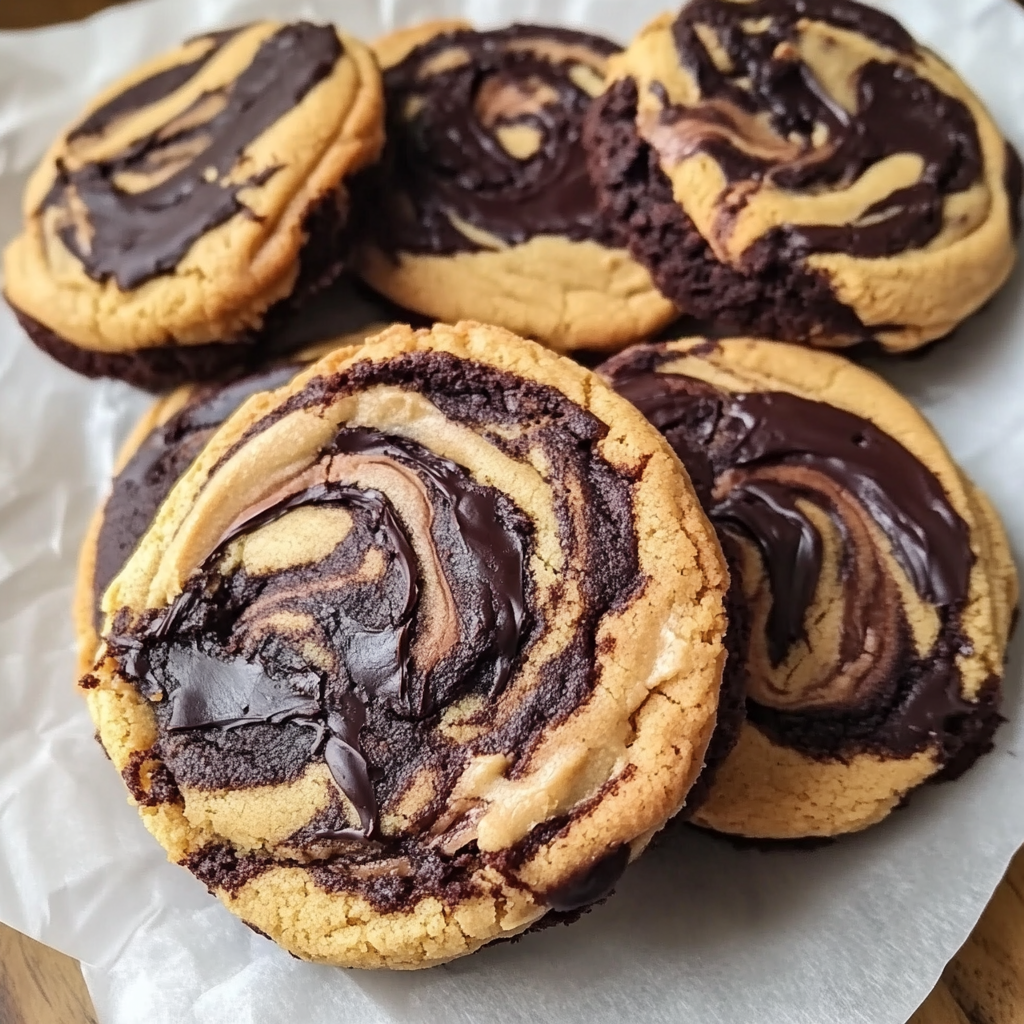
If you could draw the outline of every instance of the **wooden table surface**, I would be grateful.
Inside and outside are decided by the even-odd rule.
[[[1017,857],[970,938],[946,968],[942,979],[908,1024],[1024,1024],[1024,850]],[[76,961],[0,925],[0,1024],[96,1024],[95,1013]],[[111,0],[0,0],[0,29],[22,28],[80,18],[111,4]]]

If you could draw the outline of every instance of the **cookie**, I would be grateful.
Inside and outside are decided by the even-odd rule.
[[[663,15],[649,24],[612,66],[610,88],[589,110],[584,136],[605,216],[624,226],[633,256],[649,269],[659,288],[688,313],[731,331],[831,348],[874,339],[887,351],[908,351],[947,334],[982,305],[1005,283],[1015,260],[1021,193],[1021,162],[976,96],[950,67],[918,43],[889,15],[848,0],[751,0],[692,0],[677,16]]]
[[[420,331],[394,326],[360,348],[338,349],[280,390],[255,396],[221,426],[164,502],[142,542],[104,596],[103,647],[81,684],[103,742],[158,840],[242,918],[303,958],[348,966],[414,968],[440,963],[526,929],[550,911],[567,912],[601,898],[687,796],[712,733],[723,660],[725,567],[718,541],[670,447],[636,410],[585,369],[500,329],[471,323]]]
[[[55,358],[86,376],[113,376],[155,390],[249,366],[273,350],[277,334],[308,297],[340,275],[350,246],[348,179],[379,156],[383,141],[383,91],[373,54],[361,43],[329,26],[264,21],[199,37],[143,66],[107,90],[55,142],[28,183],[23,201],[24,229],[3,253],[6,297],[32,341]]]
[[[606,363],[601,372],[663,432],[684,462],[721,536],[730,539],[731,572],[745,599],[746,622],[731,623],[730,652],[740,648],[746,677],[748,714],[738,743],[719,771],[694,821],[717,831],[755,838],[830,836],[862,829],[884,818],[913,788],[932,778],[957,776],[991,747],[998,711],[1005,652],[1017,603],[1017,578],[1004,529],[985,496],[968,481],[924,418],[880,378],[834,355],[768,341],[691,339],[657,346],[637,346]]]
[[[631,258],[613,228],[600,217],[580,138],[583,115],[602,88],[606,61],[619,47],[603,38],[565,29],[523,25],[480,33],[459,22],[436,22],[387,37],[374,47],[383,65],[388,114],[386,157],[367,180],[365,246],[361,248],[360,269],[368,284],[402,305],[447,323],[466,317],[502,326],[562,351],[582,349],[613,350],[650,335],[676,317],[675,307],[656,290],[646,270]]]

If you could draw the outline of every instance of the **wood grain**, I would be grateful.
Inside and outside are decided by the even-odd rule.
[[[97,1024],[92,1004],[77,962],[6,927],[0,926],[0,1024]]]
[[[118,0],[0,0],[0,30],[35,27],[64,21],[77,20],[87,16],[102,8],[115,5]],[[6,1023],[0,1017],[0,1024]]]
[[[1024,850],[1017,857],[974,932],[948,966],[939,983],[908,1024],[1024,1024]],[[0,1024],[98,1024],[78,965],[75,961],[0,924]],[[80,18],[112,3],[106,0],[0,0],[0,29],[23,28]]]

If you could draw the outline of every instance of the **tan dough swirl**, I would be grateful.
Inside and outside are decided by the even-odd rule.
[[[738,570],[751,615],[747,681],[749,698],[764,707],[787,712],[858,709],[888,690],[898,661],[905,622],[902,599],[919,615],[924,635],[918,649],[928,651],[939,624],[934,611],[918,600],[899,565],[888,555],[886,542],[863,507],[825,475],[797,467],[780,466],[744,475],[744,484],[767,479],[797,494],[796,508],[822,548],[820,572],[812,598],[802,618],[803,636],[789,647],[777,661],[770,651],[769,628],[772,607],[785,598],[774,594],[755,546],[741,535],[736,538],[743,551],[743,566]],[[732,481],[726,480],[715,490],[715,501],[727,500]]]
[[[12,306],[69,345],[109,356],[175,345],[193,346],[234,341],[259,328],[268,309],[290,297],[299,282],[311,290],[323,280],[304,280],[300,260],[316,220],[322,246],[341,243],[348,216],[347,177],[376,159],[383,145],[383,95],[379,71],[368,48],[330,26],[260,21],[239,28],[200,36],[142,66],[109,88],[56,140],[28,183],[23,200],[24,229],[4,253],[5,289]],[[337,276],[343,261],[334,253],[312,277]]]
[[[111,489],[92,518],[80,551],[73,614],[77,636],[79,676],[87,673],[94,661],[99,641],[97,632],[103,621],[100,603],[105,590],[122,568],[147,530],[157,509],[217,428],[251,395],[286,384],[303,366],[338,348],[358,344],[387,326],[373,317],[385,318],[390,310],[369,305],[349,310],[353,316],[346,334],[299,350],[290,361],[276,363],[242,379],[213,385],[185,385],[157,400],[140,419],[117,455]]]
[[[434,22],[380,39],[375,47],[383,66],[388,108],[388,144],[377,172],[369,176],[367,203],[376,211],[368,221],[360,271],[372,286],[406,307],[447,322],[466,317],[507,327],[561,351],[585,348],[613,350],[653,333],[676,316],[675,306],[656,291],[646,271],[628,256],[616,231],[600,215],[581,140],[583,118],[595,95],[602,91],[608,58],[619,48],[602,37],[563,28],[519,24],[496,31],[476,31],[464,23]]]

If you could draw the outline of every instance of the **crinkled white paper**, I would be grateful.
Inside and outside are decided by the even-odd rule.
[[[742,1024],[903,1024],[969,932],[1024,835],[1024,717],[1021,713],[1021,641],[1016,644],[1008,676],[1006,714],[995,751],[957,784],[927,788],[880,827],[816,851],[758,853],[685,829],[630,868],[615,897],[576,924],[489,949],[451,965],[413,974],[350,972],[302,964],[245,928],[184,871],[168,863],[141,823],[96,742],[84,706],[72,690],[73,640],[68,612],[78,546],[91,511],[105,486],[116,447],[147,400],[125,386],[81,380],[33,350],[4,306],[0,311],[0,919],[80,959],[103,1024],[312,1024],[408,1022],[536,1022]],[[187,35],[263,15],[333,19],[366,38],[425,17],[464,15],[485,26],[517,18],[586,27],[625,41],[662,7],[662,0],[307,0],[158,0],[108,12],[86,23],[34,32],[0,34],[0,243],[15,233],[24,178],[53,135],[101,85]],[[927,411],[968,471],[987,489],[1006,518],[1016,551],[1024,549],[1024,278],[1020,271],[987,310],[923,358],[877,364]],[[892,0],[884,4],[966,75],[1020,148],[1024,148],[1024,14],[1008,0]]]

